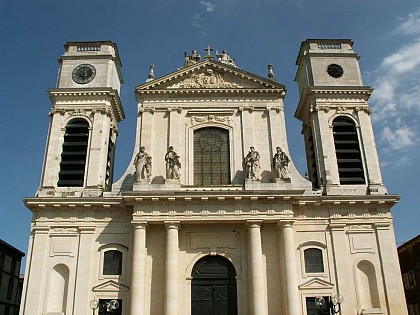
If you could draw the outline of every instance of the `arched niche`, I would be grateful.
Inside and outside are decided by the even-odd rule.
[[[370,262],[366,260],[362,260],[357,264],[356,269],[357,291],[359,305],[359,309],[363,310],[376,309],[380,309],[380,302],[378,288],[377,280],[374,265]]]
[[[47,307],[47,314],[51,313],[58,314],[65,314],[67,305],[67,301],[69,278],[69,268],[63,264],[55,265],[50,274],[48,284],[48,291],[46,295],[48,300]]]

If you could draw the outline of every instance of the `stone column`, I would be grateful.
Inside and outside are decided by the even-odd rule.
[[[130,294],[131,294],[130,301],[130,314],[143,314],[145,310],[145,297],[146,253],[146,232],[147,222],[133,222],[134,226],[134,238],[133,242],[132,265],[132,272]]]
[[[293,224],[292,220],[287,222],[279,222],[278,225],[281,229],[281,233],[279,233],[280,252],[283,252],[284,261],[284,271],[286,287],[286,309],[288,315],[300,315],[301,311],[297,278],[296,259],[296,254],[294,242],[293,228]]]
[[[166,241],[165,264],[165,286],[164,315],[177,315],[179,311],[178,308],[179,308],[178,301],[179,300],[178,293],[178,286],[179,282],[178,267],[179,241],[178,239],[179,221],[172,221],[168,222],[165,222],[166,234]]]
[[[267,304],[264,272],[262,256],[261,229],[260,231],[262,220],[248,220],[249,242],[250,259],[251,261],[250,265],[251,267],[251,285],[250,285],[252,293],[252,315],[267,315]]]

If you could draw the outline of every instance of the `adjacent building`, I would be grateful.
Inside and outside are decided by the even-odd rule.
[[[19,309],[21,298],[23,280],[18,273],[20,273],[21,261],[25,254],[11,245],[0,239],[0,314],[7,315],[15,315],[19,313]]]
[[[420,244],[420,234],[418,236],[410,240],[402,245],[398,247],[398,253],[400,264],[402,277],[409,315],[420,315]]]
[[[400,197],[388,194],[382,179],[368,101],[373,89],[363,84],[359,64],[359,57],[349,39],[312,39],[304,41],[298,51],[296,80],[300,96],[295,117],[301,121],[309,176],[303,177],[295,167],[288,145],[285,123],[284,99],[287,87],[276,81],[271,65],[266,78],[241,70],[226,50],[212,55],[210,46],[203,58],[195,51],[174,63],[174,72],[155,79],[153,66],[146,81],[134,89],[138,108],[135,147],[131,161],[122,177],[113,182],[114,150],[118,134],[118,123],[126,117],[120,99],[121,63],[117,45],[111,42],[68,42],[60,59],[57,86],[48,92],[52,104],[51,119],[40,187],[35,197],[26,198],[25,203],[33,215],[21,314],[101,314],[194,315],[200,314],[257,315],[309,315],[328,312],[329,307],[341,308],[341,315],[368,314],[407,315],[390,210]]]

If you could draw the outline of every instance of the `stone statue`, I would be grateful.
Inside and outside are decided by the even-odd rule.
[[[260,165],[260,154],[256,151],[254,147],[250,147],[250,151],[244,159],[244,163],[246,175],[247,180],[248,179],[259,179]]]
[[[173,149],[173,145],[168,148],[168,151],[165,156],[166,166],[166,179],[179,179],[180,177],[180,171],[181,167],[180,158],[177,154]]]
[[[197,63],[200,62],[201,58],[202,57],[198,54],[197,50],[193,50],[192,53],[193,54],[189,56],[185,51],[184,53],[184,57],[185,61],[184,62],[184,66],[189,66]]]
[[[275,178],[285,180],[289,179],[289,175],[288,166],[290,160],[286,153],[282,151],[280,147],[276,147],[276,153],[273,158],[273,167],[275,174]]]
[[[135,177],[134,182],[138,182],[141,180],[148,179],[151,177],[152,161],[152,157],[149,156],[145,151],[145,147],[141,145],[140,149],[135,158],[134,163],[136,171],[135,172]]]

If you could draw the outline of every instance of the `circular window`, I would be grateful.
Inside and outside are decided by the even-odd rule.
[[[343,75],[343,71],[342,67],[336,64],[330,64],[327,69],[327,73],[332,77],[334,78],[338,78],[342,76]]]

